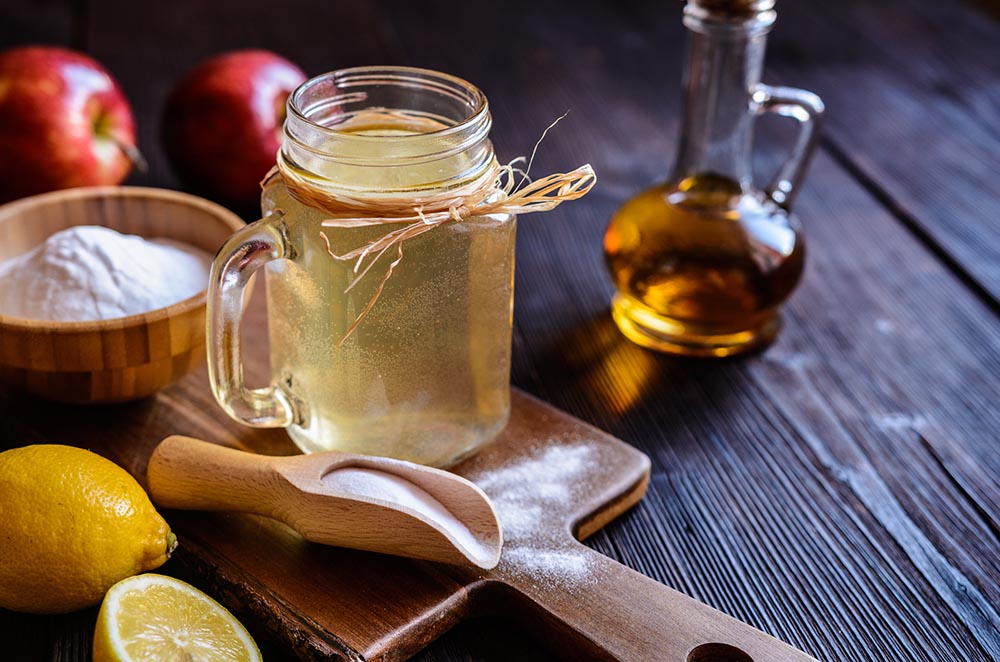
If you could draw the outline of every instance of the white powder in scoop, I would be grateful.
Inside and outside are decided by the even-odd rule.
[[[124,235],[108,228],[93,226],[75,226],[52,235],[41,245],[25,254],[0,262],[0,314],[30,319],[58,321],[85,321],[116,318],[150,311],[185,300],[207,287],[212,256],[197,248],[175,241],[160,239],[148,240],[132,235]]]
[[[358,467],[343,467],[324,475],[322,481],[326,487],[353,497],[361,497],[375,501],[386,502],[415,511],[449,532],[453,538],[461,547],[475,558],[485,561],[493,557],[494,552],[478,540],[471,530],[439,501],[420,487],[395,475],[373,469]]]

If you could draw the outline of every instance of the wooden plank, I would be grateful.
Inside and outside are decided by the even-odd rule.
[[[541,149],[537,174],[592,160],[602,181],[587,201],[520,224],[514,380],[519,384],[652,453],[657,469],[648,498],[634,514],[591,540],[592,545],[627,564],[828,659],[986,659],[996,648],[997,563],[996,404],[997,346],[995,318],[834,161],[818,158],[799,203],[810,243],[806,278],[791,307],[780,343],[761,358],[718,364],[676,362],[643,352],[623,341],[605,313],[609,291],[599,250],[604,223],[619,201],[668,170],[680,64],[679,6],[573,4],[572,9],[532,3],[472,8],[431,3],[414,8],[383,2],[395,20],[376,34],[399,40],[405,61],[451,70],[483,85],[494,104],[499,152],[505,158],[529,151],[542,127],[570,106],[574,110]],[[808,8],[821,17],[800,30],[792,2],[780,10],[770,61],[783,82],[814,88],[828,97],[845,85],[836,72],[865,72],[837,43],[852,46],[853,23],[839,19],[839,5]],[[870,122],[858,145],[882,145],[875,155],[946,183],[928,193],[941,214],[970,219],[992,187],[957,187],[951,173],[871,132],[913,141],[884,117],[869,119],[852,98],[830,106],[843,134]],[[237,44],[239,32],[222,34],[221,17],[241,16],[220,5],[199,27],[171,23],[157,44],[163,54],[190,30]],[[318,62],[327,48],[366,53],[368,32],[351,35],[357,25],[327,21],[322,47],[311,46]],[[790,41],[845,52],[839,65],[807,65],[814,51],[780,50],[785,33]],[[479,659],[452,639],[419,659]],[[934,145],[974,147],[958,132],[933,124]],[[98,28],[109,42],[147,15],[135,10],[117,28]],[[987,69],[992,60],[962,51],[958,68]],[[864,87],[876,99],[887,88],[909,83],[874,77]],[[884,30],[903,20],[924,22],[929,2],[920,2],[913,17],[888,16]],[[301,35],[294,11],[281,13],[283,34]],[[913,48],[930,42],[942,58],[944,44],[921,30]],[[240,23],[269,40],[267,21]],[[277,21],[278,15],[248,6],[249,15]],[[155,75],[149,85],[164,94],[169,82]],[[150,179],[170,183],[160,162]],[[931,100],[920,112],[941,119]],[[825,23],[841,30],[824,40]],[[143,70],[161,67],[147,54]],[[872,168],[872,183],[880,186],[883,174]],[[155,103],[145,111],[155,123]]]
[[[779,3],[779,22],[771,47],[772,70],[786,83],[805,86],[821,95],[828,104],[827,140],[838,156],[901,218],[928,242],[938,247],[960,272],[965,274],[996,301],[1000,298],[1000,223],[996,223],[1000,200],[995,174],[1000,171],[1000,67],[1000,21],[965,2],[902,0],[875,3],[853,0],[832,4]]]
[[[601,549],[770,632],[835,659],[978,659],[996,654],[996,537],[966,498],[935,470],[929,453],[883,431],[900,417],[948,418],[960,431],[954,444],[980,461],[996,462],[986,431],[995,425],[995,408],[967,410],[965,400],[983,400],[996,387],[997,343],[992,316],[832,160],[819,158],[798,208],[809,233],[810,272],[788,315],[791,321],[778,347],[758,359],[712,366],[671,361],[637,350],[621,340],[604,310],[609,292],[599,252],[601,230],[615,205],[637,187],[664,175],[670,151],[668,122],[657,119],[677,106],[669,78],[680,56],[679,7],[644,5],[626,19],[584,3],[558,16],[539,5],[519,7],[518,49],[503,80],[489,78],[489,64],[464,56],[473,21],[494,21],[511,6],[458,23],[455,50],[431,50],[435,34],[413,28],[400,34],[408,53],[428,64],[485,79],[497,116],[498,144],[530,143],[530,123],[549,110],[574,108],[565,125],[550,135],[539,164],[565,166],[573,155],[593,161],[602,181],[585,204],[558,210],[546,218],[521,221],[514,381],[661,457],[661,470],[638,516],[612,527]],[[823,376],[808,378],[851,395],[836,402],[830,417],[817,417],[812,393],[783,373],[782,356],[789,344]],[[865,392],[872,364],[880,367],[877,392]],[[973,483],[970,489],[993,495],[995,482]],[[396,21],[411,26],[420,19],[414,10]],[[868,421],[844,432],[839,419]],[[973,390],[958,382],[960,375],[975,376]],[[925,386],[913,400],[908,392],[915,381]],[[497,53],[500,44],[479,42],[482,50]],[[868,284],[860,301],[855,299],[860,280]],[[925,360],[931,349],[943,359]],[[893,299],[906,291],[905,304]]]

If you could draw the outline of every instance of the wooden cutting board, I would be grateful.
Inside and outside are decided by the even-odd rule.
[[[507,538],[499,567],[488,572],[310,544],[280,523],[250,515],[166,511],[165,515],[182,542],[176,558],[237,615],[268,630],[307,660],[403,660],[467,617],[496,610],[519,617],[568,659],[660,660],[682,662],[793,662],[813,659],[787,645],[612,561],[578,542],[635,504],[645,492],[649,475],[649,458],[630,446],[515,389],[511,422],[501,437],[455,470],[480,484],[495,502]],[[168,434],[183,434],[272,455],[297,452],[282,431],[246,429],[228,420],[212,399],[203,370],[144,402],[100,407],[59,406],[11,393],[3,395],[4,447],[32,443],[68,443],[90,448],[118,462],[144,482],[147,459],[158,441]],[[265,334],[261,310],[251,313],[244,330],[246,347],[264,343]],[[260,381],[267,376],[263,358],[248,357],[247,378]]]
[[[649,478],[649,459],[628,445],[521,392],[514,391],[512,421],[501,438],[455,470],[479,484],[494,500],[506,538],[500,566],[488,572],[326,547],[304,542],[296,533],[270,520],[253,516],[174,513],[169,517],[194,565],[228,605],[259,620],[308,659],[403,660],[470,615],[500,609],[536,625],[540,635],[576,659],[758,661],[812,660],[793,648],[635,572],[578,542],[640,500]],[[700,645],[703,656],[688,657]]]

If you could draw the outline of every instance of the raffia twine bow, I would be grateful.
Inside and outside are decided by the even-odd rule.
[[[395,256],[386,269],[375,292],[338,342],[342,346],[374,306],[391,276],[402,260],[404,242],[444,225],[461,222],[469,218],[501,214],[522,214],[549,211],[563,202],[582,198],[596,183],[596,174],[588,163],[567,173],[557,173],[529,182],[526,171],[515,186],[517,170],[515,166],[523,157],[502,166],[494,160],[482,176],[460,188],[423,195],[415,195],[406,199],[382,197],[356,197],[327,189],[320,190],[293,171],[279,153],[277,165],[263,181],[267,182],[274,176],[280,176],[291,196],[303,204],[323,211],[329,216],[320,224],[325,228],[353,228],[380,225],[404,225],[341,255],[333,251],[326,232],[320,232],[331,258],[340,261],[354,261],[354,277],[345,290],[349,292],[361,281],[386,253],[395,248]]]

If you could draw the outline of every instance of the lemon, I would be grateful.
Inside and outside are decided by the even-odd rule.
[[[127,472],[110,461],[86,450],[60,445],[34,445],[0,452],[0,607],[31,613],[64,613],[99,603],[109,587],[122,579],[159,566],[168,558],[176,540],[139,485]]]
[[[154,573],[124,579],[109,590],[101,607],[95,632],[93,651],[94,662],[161,662],[165,661],[230,662],[260,662],[262,658],[251,636],[233,615],[213,599],[187,583]]]

